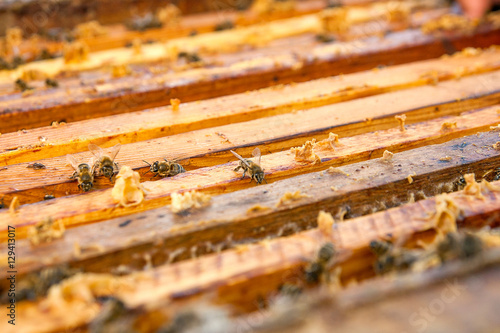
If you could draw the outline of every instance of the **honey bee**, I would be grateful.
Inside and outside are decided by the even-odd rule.
[[[294,299],[298,298],[302,293],[303,292],[303,288],[295,284],[287,283],[283,283],[285,284],[280,285],[278,289],[280,295]]]
[[[325,280],[328,281],[328,273],[329,265],[332,259],[336,253],[333,243],[327,241],[319,250],[317,256],[315,260],[309,263],[305,270],[305,278],[308,283],[319,283],[322,276],[326,277]]]
[[[403,270],[408,269],[418,260],[418,256],[414,253],[408,250],[396,247],[390,242],[374,240],[375,241],[370,242],[370,248],[377,257],[377,259],[374,264],[374,269],[377,274],[384,274],[391,271],[399,271]]]
[[[457,191],[462,190],[467,184],[463,176],[461,174],[460,176],[453,184],[454,189],[452,190]]]
[[[41,163],[36,162],[32,164],[30,164],[26,167],[29,168],[31,168],[35,170],[47,169],[45,165]]]
[[[33,90],[34,88],[30,86],[26,83],[27,82],[21,79],[19,79],[15,81],[15,85],[16,89],[21,91],[22,92],[29,90]]]
[[[150,170],[147,171],[154,173],[154,177],[159,176],[161,177],[174,176],[180,173],[184,173],[185,169],[179,164],[175,162],[164,159],[164,161],[156,161],[152,164],[144,160],[142,161],[144,162],[150,166]]]
[[[495,171],[495,175],[493,179],[493,181],[495,181],[500,180],[500,168],[497,168]]]
[[[120,144],[114,145],[111,149],[110,155],[105,155],[104,151],[98,146],[94,144],[89,144],[88,147],[90,151],[97,159],[95,164],[94,169],[98,170],[98,175],[103,175],[111,180],[115,173],[116,173],[115,168],[118,169],[118,165],[113,161],[120,150],[121,146]]]
[[[46,88],[47,87],[51,88],[55,88],[59,87],[59,83],[57,81],[53,79],[47,78],[45,81]]]
[[[131,328],[135,319],[131,312],[127,308],[123,302],[117,298],[111,297],[107,297],[104,301],[99,313],[89,325],[89,333],[119,332],[137,332]]]
[[[16,296],[16,301],[27,300],[33,300],[46,295],[51,286],[55,285],[79,272],[77,270],[68,268],[67,266],[57,266],[55,267],[45,268],[38,272],[28,274],[18,282]],[[6,298],[4,293],[1,298],[4,299]]]
[[[255,148],[252,153],[252,155],[257,161],[256,163],[250,159],[244,159],[238,154],[231,150],[230,150],[232,154],[240,160],[239,166],[235,168],[234,171],[239,171],[239,169],[243,169],[243,179],[248,171],[250,175],[251,181],[255,180],[257,184],[261,184],[263,180],[267,183],[265,179],[265,175],[263,170],[260,165],[261,157],[261,152],[259,148]]]
[[[94,176],[94,167],[95,165],[92,158],[89,163],[78,163],[72,155],[67,155],[67,160],[75,170],[73,174],[69,179],[77,179],[79,188],[86,192],[90,190],[93,186]]]
[[[455,259],[463,259],[470,258],[476,255],[481,252],[483,248],[483,244],[482,240],[478,237],[472,234],[466,233],[453,232],[447,234],[445,238],[438,245],[436,249],[437,254],[442,262]]]
[[[214,28],[214,31],[221,31],[225,30],[234,29],[235,27],[234,23],[231,21],[227,20],[217,24]]]

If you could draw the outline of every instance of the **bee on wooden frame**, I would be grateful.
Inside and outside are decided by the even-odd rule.
[[[65,266],[57,266],[53,267],[45,268],[38,272],[29,274],[23,279],[18,282],[16,297],[17,301],[26,300],[35,300],[35,299],[46,295],[51,286],[55,285],[79,272],[78,270],[72,269]]]
[[[34,162],[36,163],[30,164],[26,167],[29,168],[36,170],[46,169],[46,166],[43,164],[38,162]]]
[[[50,200],[55,199],[55,196],[52,194],[47,193],[44,195],[44,199],[42,200]]]
[[[247,172],[249,173],[251,180],[255,180],[257,184],[261,184],[264,180],[267,183],[263,169],[260,165],[261,159],[261,152],[259,148],[255,148],[252,153],[252,156],[256,159],[256,163],[250,159],[245,159],[238,154],[231,150],[229,151],[240,160],[238,167],[235,168],[234,171],[238,171],[243,168],[243,174],[242,178],[244,178]]]
[[[333,243],[327,242],[321,246],[317,254],[317,258],[313,261],[309,263],[305,270],[305,278],[308,283],[319,283],[322,277],[328,282],[328,272],[330,264],[332,260],[336,253]]]
[[[149,165],[150,169],[148,172],[152,172],[155,178],[157,176],[163,177],[174,176],[180,173],[184,173],[185,169],[180,164],[173,161],[169,161],[165,158],[164,161],[156,161],[151,164],[144,160],[142,161]]]
[[[86,192],[90,190],[93,186],[94,176],[94,168],[95,164],[92,158],[89,163],[78,163],[75,158],[71,155],[67,155],[67,160],[75,170],[73,174],[69,179],[77,179],[79,188]]]
[[[469,233],[451,232],[446,235],[445,239],[440,242],[436,248],[436,252],[442,263],[443,262],[454,259],[464,259],[473,257],[480,253],[483,249],[484,245],[482,241],[479,237]]]
[[[90,151],[97,159],[94,168],[98,173],[98,175],[103,175],[111,181],[119,166],[114,162],[114,160],[120,150],[121,146],[120,144],[113,146],[109,155],[105,155],[104,150],[98,146],[94,144],[89,144],[88,147]]]
[[[377,274],[384,274],[393,271],[401,271],[410,268],[418,259],[418,255],[411,251],[394,245],[389,242],[377,240],[370,241],[370,250],[376,255],[377,259],[374,264],[374,269]]]

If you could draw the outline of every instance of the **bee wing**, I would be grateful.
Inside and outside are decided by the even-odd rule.
[[[103,155],[103,150],[98,146],[94,144],[90,143],[88,146],[89,151],[98,159],[100,159]]]
[[[231,150],[230,151],[231,153],[246,165],[249,167],[251,166],[238,154]]]
[[[68,162],[74,169],[78,171],[78,167],[79,165],[74,156],[72,155],[66,155],[66,158]]]
[[[91,168],[90,172],[93,176],[95,170],[96,164],[96,159],[95,157],[91,157],[89,161],[89,165]]]
[[[252,153],[252,155],[255,159],[257,165],[258,164],[260,167],[261,157],[261,152],[259,148],[255,148]]]
[[[122,145],[118,144],[114,146],[113,146],[110,153],[110,157],[113,162],[115,158],[120,150],[121,146]]]

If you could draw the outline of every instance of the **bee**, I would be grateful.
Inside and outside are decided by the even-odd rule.
[[[496,173],[493,179],[493,181],[495,181],[500,180],[500,168],[497,168]]]
[[[171,161],[169,162],[168,162],[170,166],[169,165],[170,173],[169,171],[169,176],[174,176],[180,173],[184,173],[185,171],[185,169],[179,164]]]
[[[30,164],[26,167],[29,168],[31,168],[35,170],[46,169],[46,166],[45,165],[41,163],[36,162],[32,164]]]
[[[315,37],[318,42],[325,43],[329,43],[334,41],[335,39],[334,37],[329,35],[330,34],[324,33],[320,33],[315,36]]]
[[[144,160],[142,161],[144,162],[150,166],[150,170],[147,171],[154,173],[154,177],[159,176],[161,177],[174,176],[180,173],[184,173],[185,169],[179,164],[175,162],[164,159],[164,161],[156,161],[152,164]]]
[[[17,89],[23,92],[25,91],[34,89],[34,88],[28,85],[25,81],[21,79],[17,79],[15,82],[16,89]]]
[[[11,69],[11,67],[9,63],[2,57],[0,57],[0,70],[6,70]]]
[[[27,300],[34,300],[37,298],[45,296],[50,287],[61,282],[61,281],[70,277],[78,272],[77,270],[68,268],[66,265],[53,267],[43,269],[39,272],[27,274],[24,278],[19,281],[17,286],[18,290],[16,293],[16,301]],[[2,300],[6,296],[2,295]]]
[[[217,24],[214,28],[214,31],[221,31],[225,30],[234,29],[235,27],[234,23],[231,21],[227,20]]]
[[[325,281],[328,281],[328,273],[329,265],[332,259],[336,253],[333,243],[327,242],[320,248],[317,254],[317,258],[313,261],[309,263],[305,270],[305,278],[307,282],[312,284],[319,283],[322,276],[326,277]]]
[[[392,243],[384,241],[373,240],[375,241],[370,242],[370,248],[377,257],[377,259],[374,264],[374,269],[377,274],[384,274],[391,271],[399,271],[403,270],[408,269],[418,260],[418,256],[414,253],[408,250],[400,248],[394,247]]]
[[[392,243],[383,241],[374,240],[370,242],[370,248],[373,253],[378,257],[385,255],[387,253],[393,248]]]
[[[336,8],[341,7],[343,6],[342,1],[338,0],[329,0],[327,3],[326,8]]]
[[[247,171],[250,175],[251,181],[254,180],[260,185],[263,181],[268,182],[264,179],[265,175],[263,170],[260,165],[261,157],[261,152],[259,148],[255,148],[252,153],[252,157],[256,158],[257,162],[255,162],[250,159],[244,159],[238,154],[231,150],[230,150],[232,154],[240,160],[239,166],[235,168],[234,171],[238,171],[243,168],[243,179]]]
[[[482,251],[483,247],[483,243],[481,239],[473,234],[467,233],[452,232],[447,234],[445,238],[438,244],[436,250],[437,254],[442,262],[455,259],[463,259],[470,258],[476,255]]]
[[[89,325],[89,333],[120,332],[136,332],[132,328],[135,319],[122,301],[117,298],[112,297],[108,297],[104,302],[99,313]]]
[[[118,169],[118,165],[113,161],[120,150],[121,146],[120,144],[114,145],[111,149],[110,155],[105,155],[104,151],[98,146],[94,144],[89,144],[88,147],[90,151],[97,159],[95,164],[94,169],[98,170],[98,175],[103,175],[111,180],[115,173],[116,173],[115,168]]]
[[[464,175],[460,175],[460,177],[453,183],[454,189],[454,191],[462,190],[467,184],[463,176]]]
[[[178,53],[178,58],[180,59],[184,58],[188,64],[189,63],[199,62],[201,61],[201,57],[195,52],[191,53],[183,51]]]
[[[302,293],[303,292],[303,288],[295,284],[287,283],[283,283],[285,284],[280,285],[278,289],[280,295],[294,299],[298,298]]]
[[[47,78],[45,81],[45,83],[46,87],[51,88],[55,88],[59,87],[59,82],[54,79]]]
[[[50,200],[55,199],[55,196],[52,194],[47,194],[44,196],[44,200]]]
[[[94,176],[94,167],[95,165],[92,158],[89,163],[77,163],[75,159],[72,155],[67,155],[67,160],[75,170],[73,174],[69,179],[77,179],[79,188],[86,192],[90,190],[93,186]]]

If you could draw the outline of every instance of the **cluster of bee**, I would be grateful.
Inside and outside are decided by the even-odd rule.
[[[391,243],[386,241],[375,240],[370,243],[370,249],[376,256],[376,260],[374,264],[374,271],[378,274],[384,274],[393,271],[401,271],[409,269],[418,261],[423,261],[438,257],[441,263],[457,259],[469,259],[481,253],[484,248],[484,244],[480,237],[470,233],[464,232],[450,232],[440,241],[433,247],[425,251],[411,250],[395,246]]]
[[[312,284],[316,284],[322,281],[329,282],[329,270],[332,260],[336,253],[333,243],[329,242],[323,244],[319,250],[315,259],[309,263],[305,269],[305,278],[308,283]]]
[[[377,258],[374,264],[374,269],[377,274],[384,274],[393,271],[401,271],[409,268],[418,260],[418,256],[414,253],[406,249],[394,246],[392,243],[386,241],[374,240],[370,242],[370,248]]]
[[[29,300],[34,300],[41,297],[44,297],[51,286],[58,284],[62,281],[78,273],[78,270],[70,268],[64,265],[55,267],[45,268],[38,272],[28,274],[18,282],[16,296],[16,301]],[[4,302],[8,298],[6,293],[3,293],[0,298],[0,301]]]
[[[77,179],[79,188],[87,193],[93,186],[94,180],[94,174],[99,175],[103,175],[111,181],[113,176],[117,173],[118,167],[114,160],[121,147],[119,144],[115,145],[111,150],[110,154],[107,156],[101,148],[94,144],[89,144],[89,149],[94,156],[89,163],[78,163],[73,155],[67,155],[67,160],[75,170],[70,179]]]
[[[118,171],[118,165],[114,161],[121,147],[119,143],[111,148],[110,154],[106,154],[103,149],[94,144],[89,144],[89,151],[95,156],[87,163],[78,163],[73,155],[67,155],[67,159],[74,169],[74,172],[70,179],[77,179],[79,188],[86,192],[92,188],[94,183],[94,177],[102,175],[112,181],[114,176]],[[164,161],[156,161],[151,164],[150,162],[144,161],[150,168],[148,171],[153,173],[155,178],[156,176],[165,177],[171,177],[185,172],[183,166],[178,163],[164,159]]]
[[[0,70],[11,70],[15,69],[21,65],[25,63],[24,59],[18,56],[15,56],[12,60],[11,62],[7,61],[5,58],[1,57],[0,58]]]
[[[454,232],[452,233],[448,233],[442,241],[438,244],[436,249],[436,253],[442,262],[457,259],[466,259],[471,258],[479,254],[484,248],[484,244],[480,237],[466,232]]]
[[[261,159],[261,152],[259,148],[255,148],[252,153],[252,155],[255,159],[255,162],[250,159],[245,159],[238,154],[231,150],[231,153],[240,160],[238,167],[235,168],[234,171],[239,171],[241,168],[243,171],[243,179],[247,172],[250,176],[251,180],[255,180],[257,184],[261,184],[264,180],[267,183],[263,169],[260,165]]]
[[[34,87],[29,85],[26,81],[20,78],[15,81],[15,86],[16,90],[18,90],[22,92],[35,89]],[[55,88],[59,87],[59,84],[57,80],[49,78],[48,78],[46,79],[45,80],[45,86],[48,88]]]

